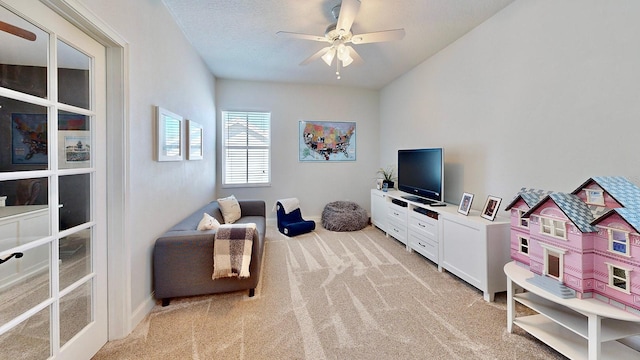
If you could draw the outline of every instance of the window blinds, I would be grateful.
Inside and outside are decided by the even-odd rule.
[[[260,112],[241,112],[223,111],[223,185],[230,185],[270,184],[270,113]]]

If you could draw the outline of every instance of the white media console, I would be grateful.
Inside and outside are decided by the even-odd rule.
[[[372,188],[371,193],[371,222],[390,236],[405,244],[408,251],[415,251],[437,264],[439,271],[448,271],[482,291],[486,301],[493,301],[495,293],[507,291],[507,279],[503,270],[504,265],[511,261],[510,254],[510,224],[508,218],[496,217],[495,221],[490,221],[481,217],[479,212],[473,210],[466,216],[457,212],[458,206],[451,204],[444,206],[431,206],[402,198],[411,195],[398,191],[383,192]]]

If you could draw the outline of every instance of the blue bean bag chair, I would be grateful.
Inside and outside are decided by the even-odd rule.
[[[287,213],[282,203],[279,200],[276,204],[277,216],[277,222],[278,230],[283,234],[287,236],[292,237],[313,231],[316,226],[315,222],[310,220],[304,220],[302,217],[300,207]]]

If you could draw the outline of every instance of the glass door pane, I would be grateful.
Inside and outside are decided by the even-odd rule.
[[[62,297],[60,301],[60,345],[63,346],[73,337],[89,324],[93,320],[92,303],[92,287],[93,281],[89,280]]]
[[[32,359],[37,360],[46,359],[51,356],[51,310],[51,306],[48,306],[5,333],[0,335],[0,349],[2,349],[2,357],[8,359]]]
[[[91,245],[92,241],[91,234],[91,229],[85,229],[73,234],[60,239],[59,246],[60,270],[60,289],[62,290],[73,284],[88,275],[92,272]]]
[[[0,172],[29,171],[48,169],[48,138],[47,107],[33,104],[18,100],[0,96]],[[0,196],[7,195],[0,192]]]
[[[91,153],[92,145],[90,127],[91,118],[88,116],[69,112],[61,111],[58,116],[58,165],[59,169],[83,168],[91,168]]]
[[[90,109],[90,71],[91,59],[86,55],[63,41],[57,40],[58,60],[58,92],[59,102],[70,105],[86,109]]]
[[[42,98],[47,98],[47,67],[49,35],[34,25],[6,9],[0,6],[0,25],[2,25],[0,32],[0,43],[3,49],[0,53],[0,87],[6,88]]]

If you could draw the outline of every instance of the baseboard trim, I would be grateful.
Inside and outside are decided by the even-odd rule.
[[[132,314],[131,319],[129,333],[131,333],[136,327],[151,311],[156,304],[155,296],[153,291],[150,296],[143,302],[138,306]]]

